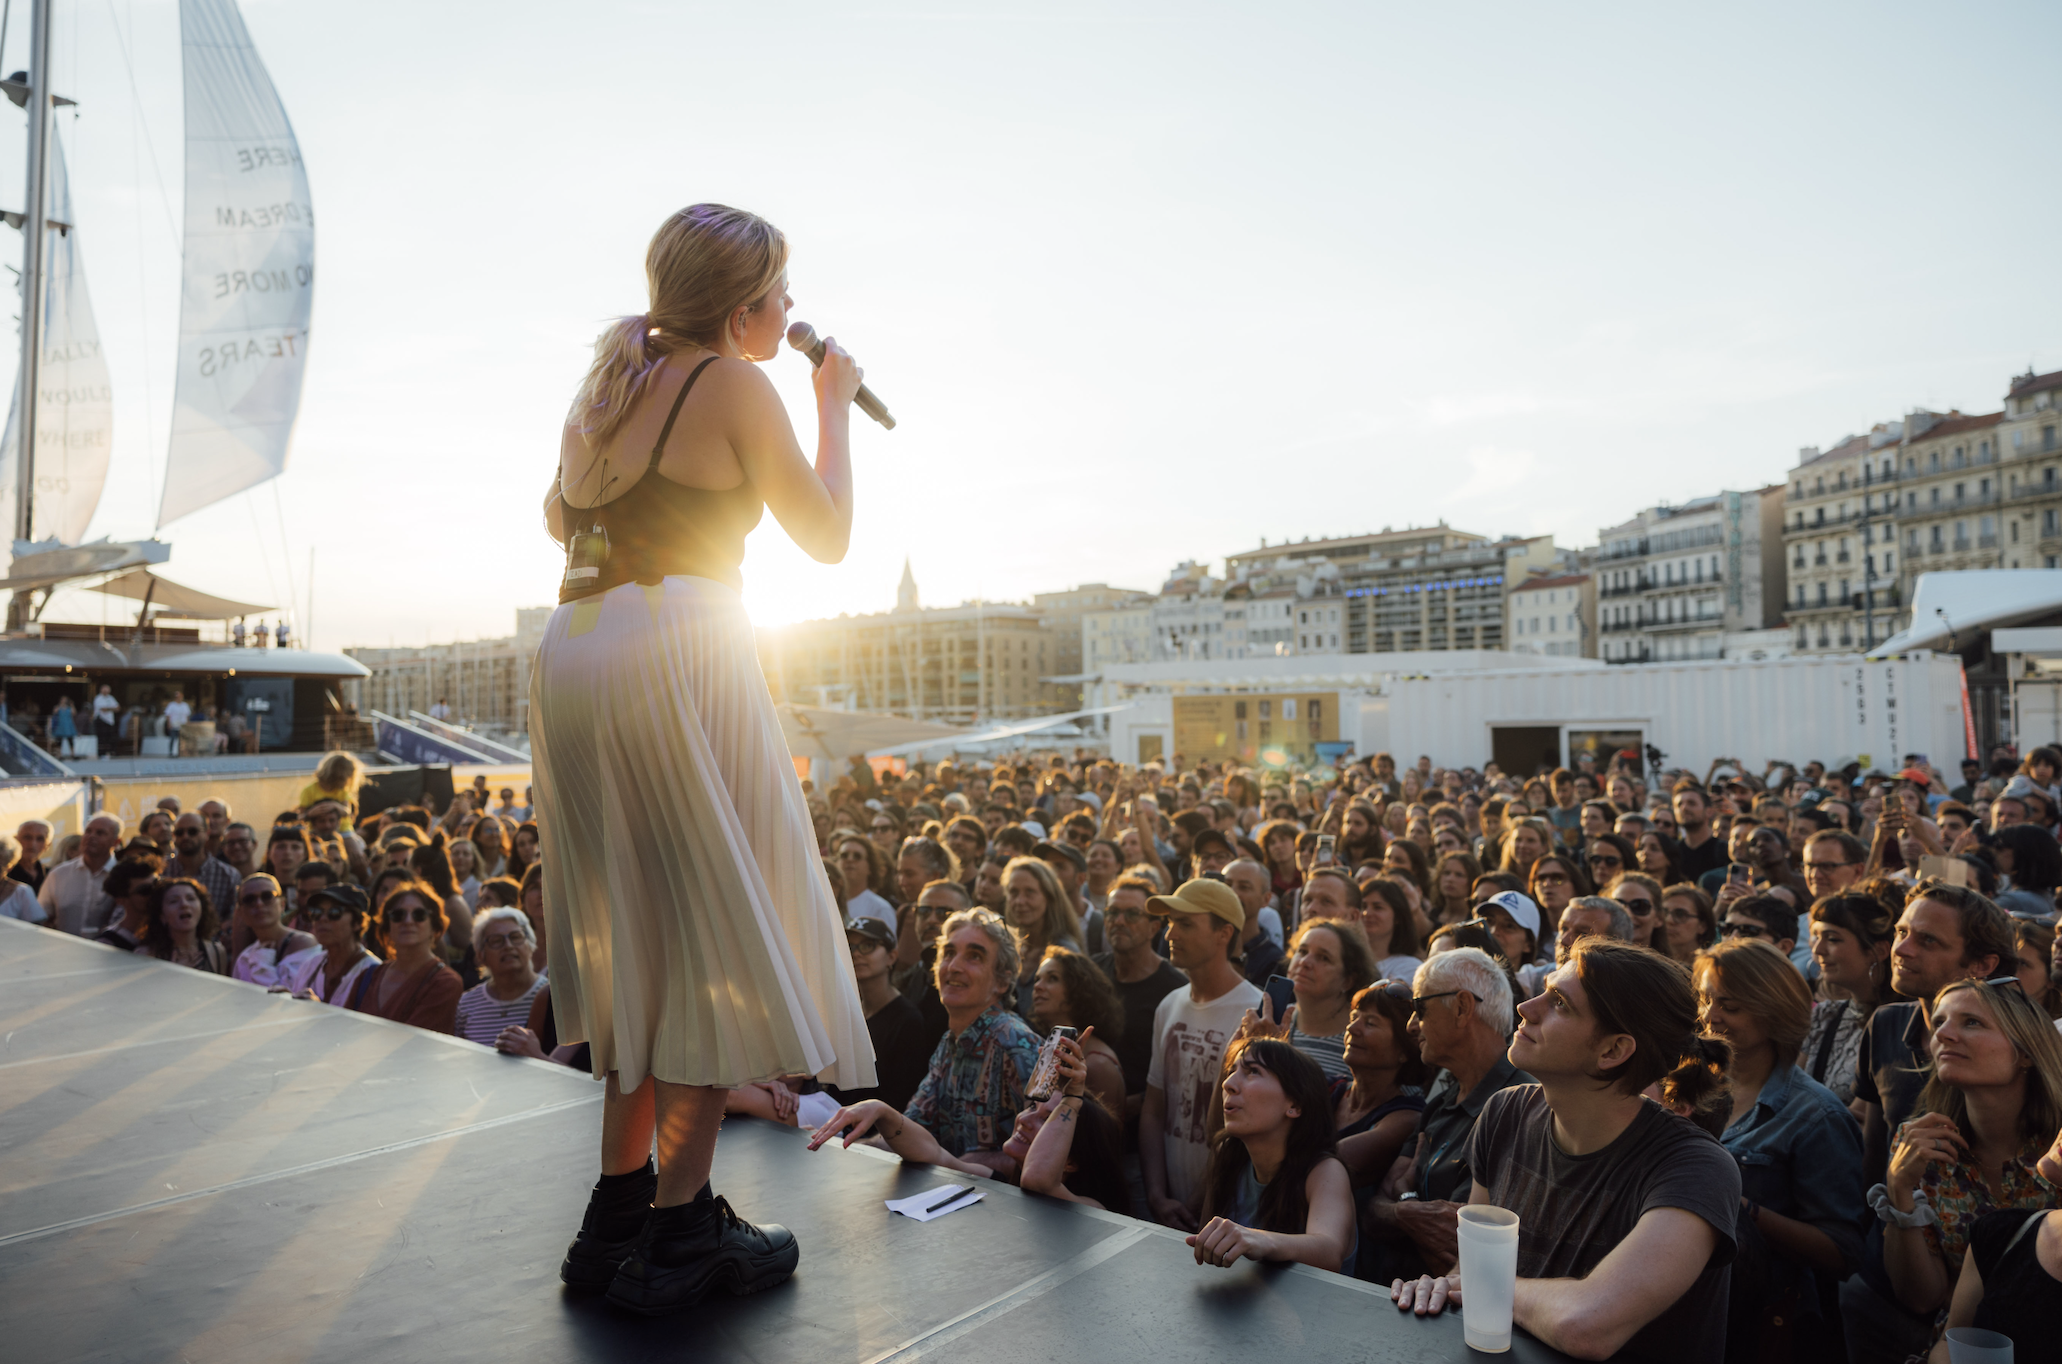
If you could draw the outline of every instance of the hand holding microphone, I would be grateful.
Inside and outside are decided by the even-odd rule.
[[[821,367],[827,354],[826,342],[818,337],[810,323],[796,321],[788,328],[787,339],[792,347],[806,354],[814,366]],[[887,429],[894,429],[896,422],[883,403],[862,383],[858,388],[853,400],[859,408]]]

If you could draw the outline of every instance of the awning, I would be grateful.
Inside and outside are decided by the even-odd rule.
[[[960,738],[968,732],[958,727],[915,721],[892,715],[842,711],[797,705],[779,705],[777,709],[788,744],[796,756],[837,760],[916,743],[946,743]]]
[[[277,609],[269,606],[248,604],[217,597],[173,582],[139,567],[87,590],[138,601],[148,598],[154,613],[188,619],[227,620],[261,614]]]
[[[1923,649],[1966,649],[1981,642],[1985,630],[2034,622],[2048,615],[2062,613],[2062,570],[1972,570],[1923,573],[1917,578],[1912,597],[1912,625],[1869,652],[1871,658],[1890,657]]]

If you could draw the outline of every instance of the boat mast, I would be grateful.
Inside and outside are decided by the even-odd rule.
[[[26,107],[29,117],[26,199],[23,216],[24,262],[22,277],[21,341],[16,523],[12,531],[16,540],[32,540],[34,475],[36,451],[38,382],[42,348],[48,167],[51,101],[50,96],[51,0],[33,0],[31,46]],[[24,606],[26,594],[17,593],[15,601]],[[10,616],[20,608],[11,604]]]

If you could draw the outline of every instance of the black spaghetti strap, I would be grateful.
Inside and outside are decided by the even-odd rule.
[[[712,354],[694,369],[679,391],[651,454],[647,470],[654,469],[662,456],[666,444],[685,399],[702,372],[719,357]]]

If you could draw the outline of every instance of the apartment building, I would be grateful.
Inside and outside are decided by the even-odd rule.
[[[1880,423],[1867,434],[1850,436],[1828,449],[1802,448],[1784,498],[1785,610],[1793,651],[1802,655],[1864,651],[1902,629],[1909,617],[1899,579],[1898,519],[1903,509],[1902,448],[1906,422]]]
[[[1600,657],[1620,663],[1724,658],[1732,653],[1765,652],[1768,644],[1759,634],[1782,620],[1784,573],[1780,486],[1712,495],[1682,505],[1649,507],[1622,524],[1601,529],[1593,567],[1598,580]]]
[[[2001,546],[2006,567],[2055,568],[2062,553],[2062,479],[2062,445],[2058,445],[2058,419],[2062,419],[2062,371],[2040,374],[2029,372],[2010,383],[1996,445],[2003,455],[2006,536]]]
[[[343,651],[369,670],[371,676],[346,683],[345,697],[363,714],[375,710],[404,719],[411,710],[427,713],[439,700],[450,704],[453,721],[494,734],[527,734],[530,667],[554,607],[518,608],[515,633],[508,637],[412,647],[352,647]]]
[[[1591,574],[1548,573],[1528,579],[1509,592],[1505,638],[1510,651],[1545,656],[1598,657],[1596,582]]]

